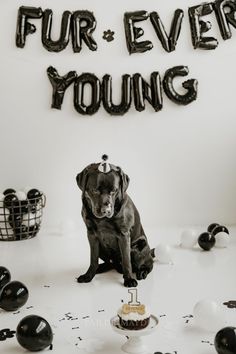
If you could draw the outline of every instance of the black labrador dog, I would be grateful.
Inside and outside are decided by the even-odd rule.
[[[129,184],[129,177],[119,167],[109,164],[109,172],[101,172],[100,168],[101,164],[95,163],[86,167],[82,172],[78,174],[76,179],[79,187],[82,191],[82,216],[87,228],[87,234],[90,246],[90,265],[86,273],[78,277],[78,283],[90,282],[97,273],[101,273],[111,269],[115,269],[123,275],[125,287],[133,287],[137,286],[137,280],[145,279],[153,267],[153,261],[154,253],[149,246],[141,224],[139,214],[133,202],[126,192]],[[99,264],[99,257],[105,263]]]

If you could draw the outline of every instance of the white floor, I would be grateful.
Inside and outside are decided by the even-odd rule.
[[[114,271],[96,276],[90,284],[78,284],[74,279],[87,269],[89,254],[84,229],[76,235],[49,235],[42,231],[36,238],[27,241],[11,242],[0,242],[1,265],[7,267],[12,275],[12,280],[20,280],[28,287],[30,296],[26,305],[18,311],[11,313],[0,310],[0,329],[5,328],[15,330],[18,323],[23,317],[29,314],[37,314],[47,319],[53,328],[54,336],[54,347],[52,353],[56,354],[93,352],[115,354],[122,353],[120,348],[127,338],[116,333],[111,329],[109,321],[116,313],[121,304],[130,300],[129,294],[122,284],[122,276]],[[155,332],[144,339],[149,348],[150,353],[158,352],[176,354],[208,354],[215,353],[214,340],[215,332],[210,332],[197,328],[191,315],[196,302],[204,298],[215,300],[219,303],[226,314],[226,321],[222,323],[222,327],[227,325],[236,326],[236,308],[230,309],[222,303],[231,300],[236,300],[236,228],[230,228],[231,243],[227,249],[214,248],[209,252],[205,252],[197,247],[191,250],[178,247],[180,236],[180,229],[148,230],[151,245],[155,246],[160,242],[171,244],[174,265],[165,265],[156,263],[153,271],[145,281],[139,282],[139,300],[149,306],[153,314],[159,318],[159,324]],[[24,349],[20,347],[15,337],[0,342],[0,353],[6,354],[25,353]]]

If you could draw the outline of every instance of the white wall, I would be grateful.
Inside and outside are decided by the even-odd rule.
[[[45,213],[45,223],[53,225],[64,219],[80,220],[80,194],[75,181],[76,174],[91,162],[99,161],[102,154],[107,152],[112,163],[122,166],[131,179],[129,191],[141,214],[145,226],[168,225],[207,224],[214,221],[230,224],[236,222],[236,118],[235,114],[236,48],[236,30],[232,29],[232,39],[223,42],[213,13],[209,18],[214,26],[210,33],[219,39],[219,47],[213,51],[194,50],[192,46],[187,10],[190,5],[197,5],[198,1],[132,1],[84,0],[78,1],[13,0],[0,2],[0,60],[1,110],[0,129],[1,165],[0,188],[13,187],[18,188],[28,185],[39,188],[45,192],[48,201]],[[124,117],[112,117],[101,108],[98,113],[91,117],[80,116],[73,108],[73,88],[68,88],[61,111],[51,109],[51,87],[45,70],[51,65],[55,66],[62,75],[71,70],[94,73],[100,78],[106,73],[113,75],[114,93],[119,91],[121,74],[140,72],[147,80],[152,71],[159,70],[162,76],[168,68],[178,65],[188,65],[190,70],[189,78],[197,78],[199,82],[198,100],[186,107],[174,104],[164,94],[164,103],[162,112],[155,113],[148,104],[146,110],[139,114],[133,107]],[[71,11],[85,9],[93,11],[97,20],[97,28],[94,36],[98,44],[98,52],[91,52],[85,46],[81,53],[74,54],[69,43],[66,50],[60,53],[50,53],[43,48],[40,34],[41,20],[32,21],[39,28],[34,35],[27,36],[25,49],[15,47],[15,33],[18,8],[22,5],[54,9],[53,31],[57,39],[62,12],[67,9]],[[186,12],[176,52],[168,54],[164,52],[149,21],[140,24],[145,30],[145,39],[150,39],[155,46],[152,50],[144,54],[129,55],[126,47],[123,24],[123,12],[137,10],[158,11],[168,29],[174,10],[179,7]],[[108,43],[102,39],[103,31],[110,28],[115,31],[115,41]]]

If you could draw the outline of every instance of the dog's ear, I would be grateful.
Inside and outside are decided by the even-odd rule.
[[[146,241],[145,237],[141,236],[141,237],[134,241],[136,242],[132,243],[132,248],[136,248],[137,250],[141,252],[146,246],[147,245],[147,241]]]
[[[88,169],[87,166],[84,170],[77,175],[76,180],[79,187],[83,192],[85,189],[86,184],[88,175]]]
[[[123,197],[129,185],[129,180],[130,182],[129,176],[124,173],[120,167],[118,167],[118,170],[120,178],[120,184],[122,195]]]

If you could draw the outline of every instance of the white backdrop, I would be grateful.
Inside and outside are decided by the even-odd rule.
[[[198,1],[147,1],[69,0],[65,1],[25,0],[12,0],[0,2],[0,82],[1,88],[0,123],[1,170],[0,183],[1,190],[10,187],[20,188],[29,185],[43,190],[47,196],[47,207],[45,211],[45,224],[55,225],[63,220],[81,221],[80,210],[81,206],[80,193],[75,180],[76,174],[89,163],[99,161],[102,154],[107,152],[111,162],[122,167],[131,179],[129,192],[140,211],[144,226],[165,226],[199,224],[207,224],[213,221],[231,224],[236,222],[236,119],[235,115],[236,47],[236,30],[232,28],[232,38],[226,41],[222,40],[214,14],[208,16],[214,28],[208,33],[219,39],[219,47],[212,51],[194,50],[192,46],[187,10],[189,6],[198,5]],[[162,77],[168,68],[178,65],[188,65],[190,72],[187,78],[196,78],[199,82],[198,99],[187,107],[174,105],[164,94],[163,110],[157,113],[146,103],[146,110],[140,113],[133,108],[123,117],[109,116],[102,107],[93,117],[78,115],[73,106],[73,86],[67,90],[61,111],[50,109],[52,88],[45,71],[51,64],[63,75],[72,70],[95,73],[100,79],[106,72],[113,76],[114,95],[119,97],[121,74],[139,72],[148,80],[151,71],[159,71]],[[94,12],[98,24],[94,36],[98,44],[98,50],[92,53],[85,45],[80,53],[74,54],[70,43],[62,53],[51,53],[45,50],[41,42],[41,20],[30,21],[37,26],[36,34],[27,36],[25,49],[15,47],[15,34],[18,8],[23,5],[53,9],[53,35],[58,39],[62,12],[86,9]],[[144,54],[129,55],[126,47],[122,15],[127,11],[143,10],[159,12],[168,30],[175,8],[182,8],[185,15],[176,51],[166,54],[157,38],[149,20],[139,24],[146,30],[143,39],[150,39],[155,47]],[[115,31],[115,40],[109,43],[102,39],[103,31],[108,29]]]

